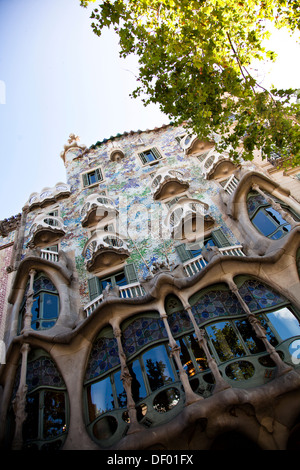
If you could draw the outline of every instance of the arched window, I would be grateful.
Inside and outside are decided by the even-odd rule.
[[[31,328],[35,330],[41,330],[48,329],[54,326],[57,320],[59,313],[59,297],[57,289],[49,278],[42,272],[35,274],[33,286],[34,295],[33,298],[33,303],[31,311],[32,317],[31,324]],[[26,298],[29,287],[29,282],[28,282],[21,307],[20,313],[19,332],[22,329],[24,316],[26,311]]]
[[[236,296],[224,285],[216,285],[195,294],[189,299],[195,319],[199,326],[205,330],[212,355],[216,361],[223,375],[232,380],[245,380],[259,375],[260,366],[274,368],[275,364],[266,352],[264,344],[256,335],[249,321]],[[267,338],[271,345],[275,347],[283,359],[289,363],[293,363],[293,353],[297,348],[300,339],[299,312],[280,294],[260,281],[241,276],[235,279],[239,289],[239,293],[249,308],[258,318],[266,333]]]
[[[27,368],[26,383],[28,387],[26,398],[26,410],[27,416],[23,426],[23,449],[54,451],[61,449],[66,437],[68,428],[67,397],[66,387],[63,379],[51,357],[44,350],[34,350],[29,353]],[[12,400],[14,399],[19,383],[21,366],[19,366],[16,376],[15,385]]]
[[[127,406],[126,394],[121,379],[120,362],[117,341],[113,334],[112,327],[106,327],[100,332],[93,345],[86,370],[85,379],[86,421],[88,425],[88,429],[93,438],[97,440],[106,440],[112,437],[118,429],[118,422]],[[110,413],[114,410],[118,410],[119,413]],[[123,422],[123,431],[125,424],[124,419]]]
[[[176,373],[176,368],[170,356],[167,331],[162,320],[156,312],[150,312],[125,322],[122,326],[122,337],[123,349],[127,359],[128,367],[134,379],[132,383],[132,397],[139,406],[147,407],[146,422],[151,423],[159,420],[157,413],[165,413],[171,410],[178,404],[180,397],[180,390],[174,386],[178,381],[178,377]]]
[[[282,216],[278,211],[274,209],[268,201],[260,194],[256,191],[252,191],[248,194],[247,201],[247,207],[249,216],[252,223],[261,234],[273,240],[280,239],[290,232],[291,226]],[[299,221],[299,217],[285,204],[283,202],[276,199],[276,202],[297,221]]]
[[[194,328],[189,316],[178,297],[170,293],[165,300],[165,309],[168,316],[168,321],[172,334],[180,348],[180,356],[183,367],[189,378],[192,389],[203,394],[208,385],[212,383],[212,378],[210,373],[205,374],[201,379],[197,376],[200,372],[207,371],[208,367],[207,359],[203,350],[198,343]],[[177,372],[179,372],[175,360],[174,362]]]

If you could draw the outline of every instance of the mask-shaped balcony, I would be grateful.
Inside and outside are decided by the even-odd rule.
[[[27,246],[34,247],[42,247],[48,245],[52,245],[65,235],[65,231],[63,219],[61,217],[44,214],[39,214],[34,220],[29,232],[30,240]]]
[[[190,241],[193,241],[203,235],[204,233],[212,228],[214,224],[214,220],[208,212],[208,206],[198,201],[192,201],[187,198],[182,198],[176,205],[172,207],[172,210],[169,215],[169,226],[172,238],[181,240],[186,239]]]
[[[26,205],[28,206],[30,210],[39,207],[44,207],[48,205],[52,204],[63,198],[70,196],[70,188],[68,184],[64,183],[57,183],[55,187],[51,188],[45,188],[39,193],[32,193]]]
[[[110,160],[115,162],[119,162],[123,159],[125,155],[123,150],[121,147],[114,145],[113,144],[109,152],[109,158]]]
[[[176,195],[188,189],[189,183],[185,180],[181,171],[172,169],[164,168],[160,168],[156,173],[153,179],[151,187],[153,196],[155,200],[168,198]]]
[[[103,232],[96,233],[87,241],[83,251],[83,256],[85,257],[86,267],[89,272],[100,272],[110,267],[117,266],[127,259],[130,255],[129,249],[125,241],[119,235]]]
[[[201,164],[202,171],[204,175],[207,180],[213,179],[217,180],[223,178],[228,177],[236,170],[236,166],[227,153],[220,154],[212,149],[205,157]]]
[[[113,216],[114,218],[117,214],[117,211],[115,207],[114,201],[110,198],[100,195],[96,193],[93,193],[86,198],[83,206],[81,210],[82,224],[83,227],[88,227],[93,225],[101,221],[105,217]]]

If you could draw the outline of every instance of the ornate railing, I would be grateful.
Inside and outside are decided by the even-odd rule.
[[[189,277],[200,272],[209,262],[204,258],[202,254],[201,254],[196,257],[189,260],[183,263],[184,270]],[[242,252],[242,245],[233,245],[235,246],[224,247],[218,249],[220,254],[226,256],[238,256],[243,257],[247,256]]]
[[[47,250],[41,250],[40,254],[41,258],[46,260],[49,261],[53,262],[57,262],[59,261],[59,257],[58,253],[53,251]]]
[[[70,188],[68,184],[64,183],[57,183],[55,187],[51,188],[44,188],[41,193],[32,193],[29,198],[28,203],[29,207],[31,208],[35,206],[39,206],[44,204],[46,200],[47,201],[51,201],[55,202],[59,197],[70,194]]]
[[[231,176],[226,183],[223,188],[229,195],[233,194],[237,187],[239,183],[239,181],[236,177],[235,175],[231,175]]]
[[[137,283],[132,283],[124,286],[120,286],[119,289],[119,294],[120,298],[124,298],[124,299],[140,297],[146,294],[143,288],[138,281]],[[84,308],[84,310],[86,314],[86,316],[88,316],[103,302],[104,298],[103,293],[96,298],[89,302]]]

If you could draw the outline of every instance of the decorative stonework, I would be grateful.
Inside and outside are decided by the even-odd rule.
[[[0,236],[5,238],[6,237],[12,232],[16,230],[19,227],[21,219],[21,214],[18,214],[18,215],[10,217],[10,218],[0,221]]]
[[[28,201],[25,206],[32,210],[40,207],[44,207],[57,202],[62,198],[66,198],[70,196],[70,187],[65,183],[58,183],[52,188],[45,188],[39,193],[32,193],[30,196]]]
[[[87,270],[92,272],[96,271],[99,272],[120,264],[130,256],[130,252],[126,242],[117,235],[113,235],[109,233],[99,234],[95,233],[87,242],[82,253],[85,259]]]
[[[109,159],[114,162],[119,162],[123,159],[125,155],[123,150],[120,146],[113,144],[109,152]]]
[[[80,138],[74,134],[70,134],[68,141],[68,144],[64,145],[64,149],[61,153],[60,155],[64,162],[65,164],[66,162],[66,155],[68,151],[73,149],[77,150],[78,149],[82,151],[82,153],[88,150],[86,146],[84,145],[79,145]]]
[[[151,187],[154,201],[155,200],[173,197],[179,194],[188,189],[189,185],[188,181],[184,177],[183,172],[179,170],[165,167],[163,167],[156,172],[152,182]]]
[[[108,219],[110,215],[114,217],[117,216],[117,210],[115,206],[113,199],[96,193],[91,193],[84,201],[84,203],[80,213],[82,220],[81,222],[83,227],[88,227],[93,225],[101,221],[104,217]]]
[[[30,240],[27,246],[31,248],[36,247],[41,247],[53,244],[66,234],[62,217],[52,216],[43,213],[36,216],[31,227],[30,232]]]

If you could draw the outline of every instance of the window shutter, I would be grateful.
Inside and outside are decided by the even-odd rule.
[[[219,248],[225,247],[231,245],[228,240],[224,233],[223,233],[222,229],[218,229],[214,231],[211,234],[214,241]]]
[[[139,152],[139,156],[142,162],[142,164],[146,164],[147,163],[147,159],[144,153],[145,152],[141,152],[140,154]]]
[[[100,169],[98,167],[95,171],[97,181],[102,181],[103,179],[102,173]]]
[[[175,248],[182,262],[184,262],[192,258],[192,256],[190,252],[186,248],[184,244],[182,244],[175,247]]]
[[[134,264],[132,263],[133,264],[128,264],[124,266],[124,270],[125,274],[128,284],[135,283],[133,282],[138,282],[138,277],[135,268]]]
[[[162,156],[156,147],[153,147],[151,150],[156,159],[162,159]]]
[[[89,296],[91,301],[98,297],[102,292],[101,284],[100,283],[98,278],[96,277],[94,277],[88,280]]]
[[[89,183],[88,174],[86,173],[82,175],[83,183],[84,187],[89,186]]]

